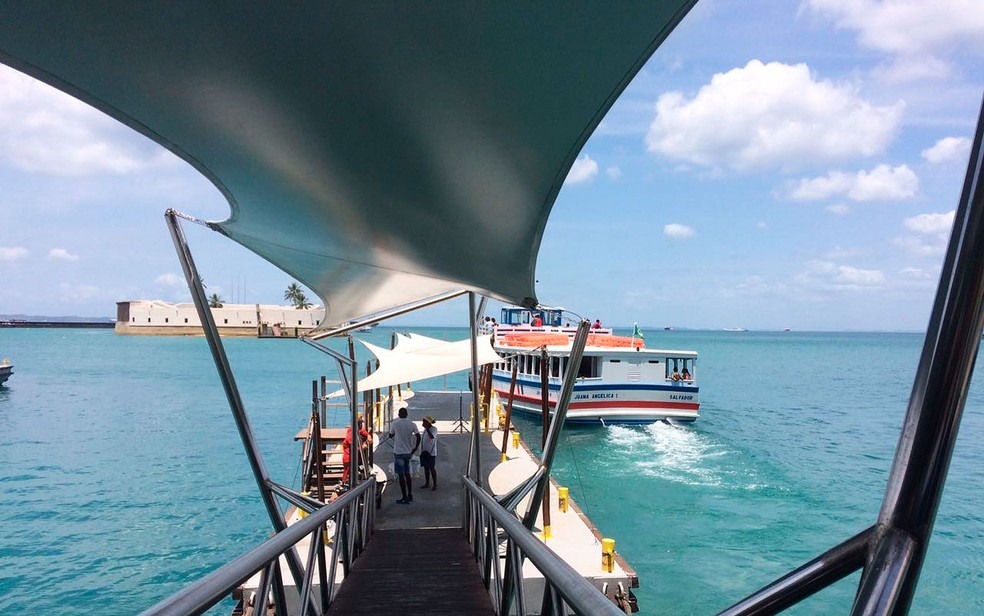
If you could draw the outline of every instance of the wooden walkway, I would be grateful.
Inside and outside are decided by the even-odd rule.
[[[418,614],[427,616],[458,615],[494,615],[490,597],[482,582],[482,578],[463,531],[455,528],[430,528],[426,529],[407,529],[379,530],[374,533],[365,550],[355,562],[349,575],[326,614],[332,615],[371,614]]]

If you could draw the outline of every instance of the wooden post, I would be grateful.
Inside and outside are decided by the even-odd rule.
[[[324,468],[324,457],[323,444],[321,440],[321,423],[319,419],[318,381],[316,380],[312,381],[312,393],[313,397],[312,404],[312,433],[308,436],[313,439],[316,464],[317,491],[319,500],[325,503]]]
[[[511,425],[511,414],[517,377],[518,364],[515,358],[511,359],[512,369],[510,385],[505,416],[505,428],[503,434],[503,438],[501,452],[501,461],[506,461],[507,457],[506,453],[509,433]]]

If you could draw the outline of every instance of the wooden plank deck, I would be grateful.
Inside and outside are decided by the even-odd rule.
[[[459,615],[494,615],[489,593],[483,585],[481,575],[463,531],[455,528],[382,530],[376,531],[364,551],[356,561],[327,614],[332,615],[365,614],[420,614],[428,616]]]

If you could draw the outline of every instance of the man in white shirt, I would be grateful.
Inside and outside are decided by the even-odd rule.
[[[419,431],[415,423],[407,418],[408,412],[405,406],[399,409],[399,418],[393,421],[390,428],[389,435],[393,440],[394,462],[394,473],[398,475],[402,498],[396,501],[399,504],[409,504],[413,501],[410,468],[410,459],[417,450],[421,439]]]

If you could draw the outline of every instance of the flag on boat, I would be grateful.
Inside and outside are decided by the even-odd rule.
[[[644,340],[644,336],[640,329],[639,328],[637,323],[634,323],[634,328],[632,336],[634,338],[638,337],[640,339]]]

